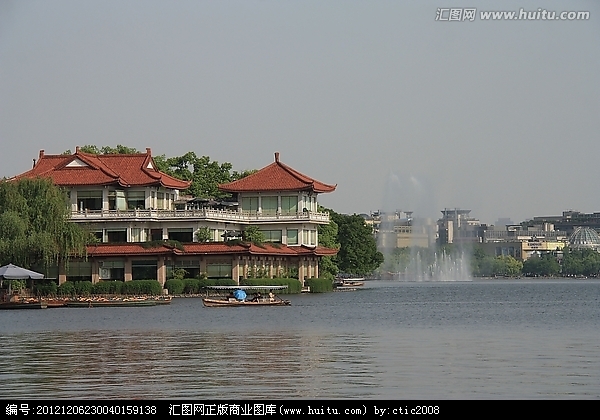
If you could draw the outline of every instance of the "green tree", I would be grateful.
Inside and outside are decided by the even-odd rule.
[[[104,146],[101,148],[99,148],[95,145],[84,145],[79,148],[79,150],[85,153],[94,154],[137,154],[141,152],[136,149],[121,145],[118,145],[114,148],[110,146]],[[71,154],[71,150],[67,150],[62,154]]]
[[[196,240],[199,242],[209,242],[212,238],[211,232],[209,228],[205,226],[199,228],[196,233]]]
[[[371,273],[377,269],[384,260],[383,254],[378,251],[371,227],[366,224],[364,218],[359,215],[350,215],[338,214],[332,210],[326,209],[329,213],[332,220],[337,224],[338,228],[337,240],[340,244],[340,248],[337,257],[337,265],[342,272],[360,275],[366,275]]]
[[[24,179],[17,181],[3,181],[0,185],[0,259],[3,264],[12,263],[24,266],[41,268],[50,264],[66,261],[72,257],[85,255],[87,245],[91,240],[91,234],[80,226],[69,221],[68,206],[68,201],[66,193],[47,179]]]
[[[540,256],[533,256],[529,258],[523,262],[523,273],[527,275],[542,276],[554,276],[559,274],[561,269],[560,265],[557,261],[555,255],[547,253]]]
[[[498,275],[510,277],[514,277],[520,275],[523,267],[523,263],[511,256],[500,256],[496,258],[497,262],[495,275]]]
[[[260,230],[258,226],[252,225],[245,228],[243,232],[243,239],[248,242],[251,242],[257,245],[262,244],[265,240],[264,234]]]
[[[579,276],[597,276],[600,272],[600,253],[591,249],[571,249],[566,246],[563,250],[562,269],[564,275]]]
[[[318,238],[319,245],[327,248],[338,249],[340,248],[340,244],[337,239],[338,231],[338,227],[334,220],[330,220],[329,224],[325,225],[319,225],[317,229],[318,231]],[[326,278],[333,280],[340,270],[337,263],[337,256],[323,256],[319,263],[319,274],[321,278]],[[324,210],[321,206],[318,211],[323,212]]]
[[[221,164],[216,161],[211,161],[208,156],[197,157],[194,152],[190,152],[178,157],[167,158],[163,155],[155,157],[154,160],[159,170],[177,178],[182,180],[191,181],[191,187],[185,191],[195,197],[210,198],[228,198],[230,195],[219,190],[217,185],[240,179],[251,174],[256,172],[256,170],[247,170],[239,172],[233,171],[231,163],[227,162]]]

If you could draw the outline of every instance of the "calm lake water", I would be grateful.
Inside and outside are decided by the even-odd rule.
[[[596,399],[600,397],[600,280],[486,280],[465,282],[415,282],[369,281],[361,291],[289,296],[291,307],[239,308],[204,308],[199,298],[177,298],[168,306],[128,308],[63,308],[0,312],[0,397],[5,398],[232,399]]]

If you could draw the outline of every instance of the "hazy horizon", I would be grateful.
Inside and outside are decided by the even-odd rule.
[[[0,3],[0,138],[5,149],[0,159],[0,177],[10,177],[28,171],[42,148],[49,155],[84,145],[133,147],[141,151],[151,147],[153,155],[180,156],[190,151],[220,162],[231,162],[234,170],[259,169],[271,163],[277,151],[284,163],[320,181],[338,186],[335,192],[318,197],[321,204],[341,213],[370,213],[377,210],[414,211],[416,216],[439,218],[443,208],[470,209],[471,216],[491,225],[503,217],[518,223],[536,216],[559,215],[567,209],[590,213],[600,211],[598,188],[600,144],[600,3],[591,1],[484,1],[468,3],[330,0],[293,2],[259,1],[57,0],[51,2],[6,0]],[[587,20],[483,20],[480,11],[588,11]],[[437,20],[439,7],[463,11],[476,6],[475,19],[459,21]]]

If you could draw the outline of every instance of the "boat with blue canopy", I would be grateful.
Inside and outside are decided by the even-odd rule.
[[[209,297],[209,296],[202,298],[204,306],[209,307],[223,307],[258,306],[286,306],[291,304],[290,300],[285,300],[280,298],[273,293],[274,290],[282,290],[288,288],[287,284],[280,286],[210,286],[206,289],[225,292],[229,292],[227,296]],[[252,297],[247,296],[251,291]],[[261,291],[266,293],[264,296]]]

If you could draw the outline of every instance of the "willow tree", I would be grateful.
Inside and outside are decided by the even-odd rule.
[[[91,239],[90,233],[78,225],[69,220],[68,199],[66,192],[53,184],[49,179],[37,179],[5,180],[0,182],[0,264],[12,263],[26,267],[33,267],[40,268],[66,261],[72,257],[85,255],[86,245]]]

